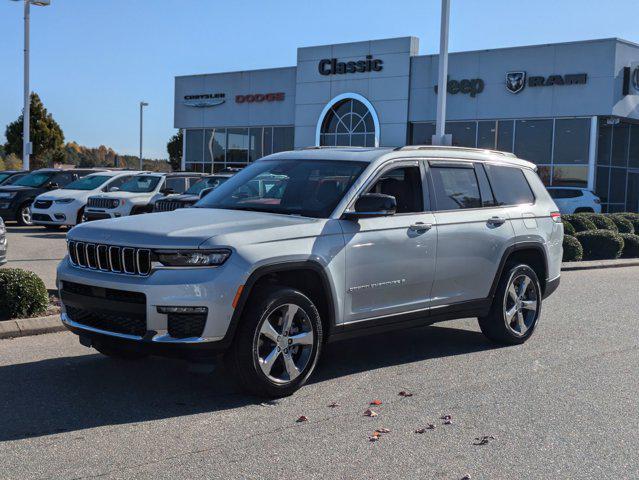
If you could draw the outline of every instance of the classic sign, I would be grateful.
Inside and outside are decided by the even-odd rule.
[[[341,62],[334,58],[320,60],[318,64],[318,70],[320,74],[325,76],[337,74],[360,73],[375,71],[375,72],[382,71],[383,67],[383,60],[379,59],[374,59],[372,55],[367,55],[365,60]]]

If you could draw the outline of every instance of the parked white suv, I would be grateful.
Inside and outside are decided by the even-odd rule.
[[[84,216],[85,221],[115,218],[152,212],[155,201],[168,195],[182,194],[193,184],[200,180],[204,174],[194,173],[144,173],[133,177],[122,185],[117,190],[89,197]]]
[[[562,214],[569,214],[586,212],[595,213],[601,213],[601,201],[593,192],[587,189],[576,187],[546,187]]]
[[[59,189],[44,193],[36,197],[31,207],[33,224],[46,226],[50,228],[58,226],[73,226],[82,222],[83,217],[88,198],[100,192],[116,191],[125,183],[135,176],[145,172],[135,171],[104,171],[80,178]]]
[[[543,299],[559,286],[563,229],[557,208],[536,174],[534,164],[500,152],[450,147],[405,147],[397,149],[326,148],[278,153],[256,161],[198,202],[193,208],[80,225],[68,233],[68,255],[57,268],[57,282],[62,303],[62,322],[80,337],[81,343],[108,355],[135,359],[152,353],[207,361],[223,351],[243,388],[260,395],[277,397],[291,394],[304,384],[315,368],[324,343],[349,336],[424,325],[455,318],[478,317],[481,330],[496,343],[519,344],[530,338],[538,323]]]

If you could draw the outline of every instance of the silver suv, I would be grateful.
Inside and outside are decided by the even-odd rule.
[[[107,355],[132,359],[154,354],[209,361],[222,352],[242,386],[255,394],[275,397],[289,395],[305,383],[318,362],[324,343],[349,336],[424,325],[455,318],[477,317],[483,333],[498,344],[521,344],[531,336],[539,320],[542,301],[559,286],[563,230],[558,210],[535,172],[533,164],[501,152],[447,147],[406,147],[394,149],[318,148],[274,154],[255,162],[188,209],[81,224],[68,232],[68,256],[59,264],[57,281],[63,305],[62,322],[80,337],[81,343]]]

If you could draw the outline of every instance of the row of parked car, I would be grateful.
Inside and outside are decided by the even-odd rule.
[[[49,229],[55,229],[65,226],[73,226],[84,221],[122,217],[155,211],[168,211],[191,206],[233,175],[235,171],[229,170],[210,175],[188,172],[164,173],[124,170],[78,169],[70,170],[42,169],[31,172],[5,171],[0,173],[0,217],[7,221],[16,221],[22,225],[41,225]]]

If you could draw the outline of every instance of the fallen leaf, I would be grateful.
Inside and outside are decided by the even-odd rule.
[[[377,406],[382,405],[382,401],[377,399],[376,399],[372,401],[371,401],[370,405],[374,405]]]
[[[334,402],[330,404],[327,406],[330,408],[335,408],[341,406],[338,403]]]
[[[416,430],[415,429],[415,433],[420,434],[422,434],[426,432],[426,429],[424,428],[420,428]]]
[[[475,438],[476,442],[475,441],[474,445],[484,445],[489,443],[489,441],[496,439],[492,436],[488,436],[486,435],[484,436]]]
[[[383,434],[390,433],[390,430],[386,428],[379,428],[375,430],[374,434]]]
[[[297,423],[304,422],[308,421],[308,418],[305,416],[303,415],[299,417],[296,421]]]
[[[413,395],[412,393],[405,391],[400,391],[399,394],[399,396],[406,397],[412,397]]]
[[[375,435],[371,436],[369,438],[370,443],[371,442],[375,442],[379,440],[379,436]]]
[[[364,413],[365,416],[374,417],[376,417],[378,414],[374,411],[370,409],[367,409]]]

